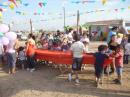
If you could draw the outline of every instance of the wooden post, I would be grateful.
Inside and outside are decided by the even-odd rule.
[[[79,20],[80,18],[79,13],[79,9],[77,12],[77,32],[79,35]]]
[[[10,23],[9,25],[8,23],[9,30],[10,32],[11,28]]]
[[[30,18],[30,33],[32,33],[32,20]]]
[[[65,11],[65,7],[63,7],[64,19],[64,32],[65,34],[65,30],[66,22]]]

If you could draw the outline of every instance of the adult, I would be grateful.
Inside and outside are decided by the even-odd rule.
[[[110,53],[115,53],[116,52],[116,48],[118,44],[116,40],[117,40],[117,36],[116,35],[112,35],[109,43],[108,42],[108,46]],[[113,57],[113,61],[110,65],[111,68],[109,69],[111,69],[110,74],[113,73],[114,73],[115,69],[115,59]],[[106,68],[105,71],[106,73]]]
[[[116,35],[112,35],[110,39],[110,43],[109,41],[108,46],[109,50],[113,51],[117,50],[116,49],[117,44],[118,46],[117,37]]]
[[[14,74],[16,70],[16,48],[15,50],[17,43],[17,39],[15,40],[10,40],[8,45],[6,45],[5,52],[6,50],[7,59],[8,69],[9,67],[8,73],[10,74]]]
[[[81,40],[82,43],[85,39],[87,43],[88,42],[89,44],[90,41],[87,35],[87,33],[83,33],[83,37],[82,35]]]
[[[114,26],[108,34],[107,41],[107,43],[109,43],[112,36],[112,35],[116,35],[117,34],[117,30],[118,28]]]
[[[29,71],[32,72],[35,70],[35,57],[34,59],[35,55],[35,51],[36,47],[35,42],[35,36],[33,34],[29,34],[28,38],[29,38],[27,42],[26,49],[25,54],[26,52],[27,59],[27,63],[28,65],[27,70],[31,70]]]
[[[76,83],[79,83],[78,72],[81,71],[82,61],[83,57],[83,53],[85,49],[84,45],[80,40],[80,39],[79,35],[75,35],[74,38],[75,41],[72,45],[70,49],[72,51],[73,59],[72,69],[76,75],[76,81],[75,79]]]

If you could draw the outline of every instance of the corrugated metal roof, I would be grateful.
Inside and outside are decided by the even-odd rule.
[[[123,20],[103,20],[104,21],[99,21],[91,22],[87,22],[87,24],[92,25],[111,25],[109,26],[116,25],[121,25],[123,21]],[[124,19],[125,23],[126,23],[126,26],[130,26],[130,21],[125,21]]]

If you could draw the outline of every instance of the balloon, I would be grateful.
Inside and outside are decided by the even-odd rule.
[[[14,40],[18,37],[17,36],[15,32],[9,32],[4,35],[10,40]]]
[[[102,0],[102,3],[103,5],[106,4],[107,0]]]
[[[2,12],[0,12],[0,18],[2,18],[3,14],[2,16]]]
[[[9,31],[9,29],[8,25],[4,24],[0,24],[0,32],[1,32],[5,33]]]
[[[0,11],[3,12],[3,10],[4,9],[0,8]]]
[[[2,37],[2,44],[4,45],[8,45],[9,43],[9,39],[6,37]]]
[[[0,37],[3,37],[4,34],[1,32],[0,33]]]
[[[40,1],[39,5],[41,8],[43,6],[41,2]]]

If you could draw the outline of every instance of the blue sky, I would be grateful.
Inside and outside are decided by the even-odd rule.
[[[65,7],[66,11],[66,17],[67,15],[66,21],[66,25],[76,25],[76,16],[68,17],[68,16],[72,14],[76,14],[77,10],[84,13],[87,12],[93,11],[95,11],[90,13],[86,14],[80,15],[80,24],[83,24],[87,22],[94,21],[104,20],[115,19],[121,19],[130,20],[130,9],[127,8],[130,7],[130,0],[125,0],[124,2],[121,0],[108,0],[108,2],[104,5],[102,4],[102,0],[86,0],[89,1],[96,1],[92,3],[88,3],[90,2],[84,4],[80,3],[79,4],[73,3],[71,2],[74,1],[84,1],[82,0],[46,0],[47,4],[41,8],[38,4],[39,2],[43,2],[45,0],[21,0],[23,4],[19,4],[18,2],[18,7],[15,7],[14,10],[11,10],[11,9],[7,7],[7,11],[3,13],[2,21],[5,23],[10,24],[13,22],[11,29],[14,30],[29,30],[29,22],[30,18],[32,19],[33,23],[33,28],[36,29],[52,30],[63,29],[63,6]],[[20,15],[15,12],[18,11],[23,12],[27,15]],[[40,12],[45,14],[43,15],[34,15],[35,12]],[[3,4],[4,2],[8,2],[8,0],[0,0],[0,4]],[[102,12],[94,12],[96,11],[98,11],[99,10],[105,10]],[[24,6],[25,3],[29,4],[28,6]],[[118,12],[115,11],[115,9],[118,9]],[[5,7],[1,7],[0,5],[0,8],[4,8]],[[61,17],[61,19],[57,19],[60,17]],[[43,20],[48,20],[46,21],[41,21]]]

